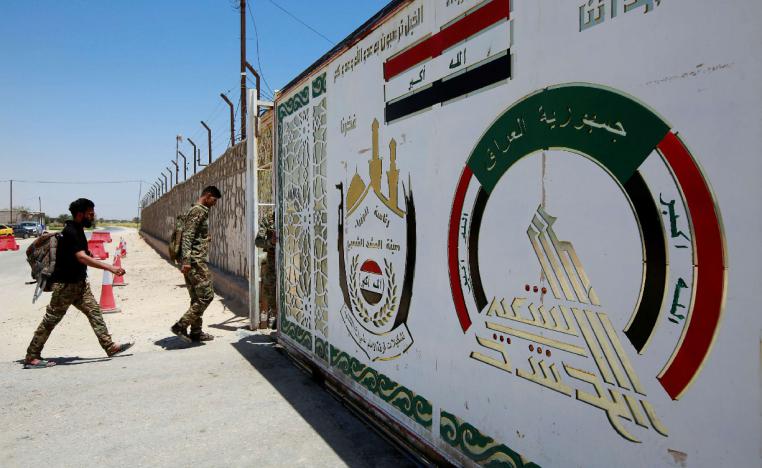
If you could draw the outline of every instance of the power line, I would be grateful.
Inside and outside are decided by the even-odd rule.
[[[331,44],[336,46],[336,43],[299,18],[272,0],[267,0],[281,10],[306,27],[312,31],[320,36]]]
[[[228,122],[228,117],[223,110],[227,110],[224,102],[220,100],[216,105],[210,116],[205,121],[212,131],[212,156],[220,154],[218,150],[220,143],[229,140],[228,130],[219,130],[220,127],[227,128]],[[198,147],[200,154],[205,151],[206,144],[204,143],[209,136],[203,127],[199,126],[188,136],[184,137],[184,141],[190,139],[198,143]],[[223,92],[228,96],[233,90],[238,88],[238,82]],[[189,164],[192,170],[193,156],[188,156]]]
[[[146,181],[141,180],[128,180],[106,181],[48,181],[30,180],[8,179],[5,180],[0,180],[0,182],[10,182],[11,180],[15,183],[22,183],[45,184],[60,184],[71,185],[75,184],[80,185],[88,185],[111,184],[143,183]]]
[[[263,97],[271,101],[273,100],[273,96],[265,90],[264,89],[260,89],[260,97]],[[247,80],[253,85],[256,85],[256,81],[251,78],[247,76]]]
[[[256,44],[257,58],[257,63],[259,68],[259,72],[266,87],[269,91],[272,97],[274,93],[272,89],[266,79],[263,68],[261,64],[261,56],[259,48],[259,41],[257,25],[252,12],[250,2],[247,6],[248,12],[253,24],[254,28]]]
[[[219,121],[219,117],[222,111],[226,107],[222,101],[218,101],[213,111],[210,116],[204,121],[212,127],[214,127]],[[205,137],[206,137],[206,130],[199,126],[190,136],[191,139],[198,141]],[[224,92],[228,95],[232,90],[237,88],[237,85],[235,85]]]

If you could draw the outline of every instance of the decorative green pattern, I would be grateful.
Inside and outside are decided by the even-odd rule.
[[[312,97],[315,98],[326,92],[326,73],[323,73],[312,81]]]
[[[315,339],[315,355],[327,363],[328,363],[329,357],[329,351],[328,349],[329,343],[321,338],[316,336]]]
[[[281,331],[284,333],[297,343],[303,347],[308,351],[312,351],[312,337],[309,331],[292,322],[287,319],[285,313],[282,312],[280,322]]]
[[[479,430],[450,413],[442,410],[440,414],[440,435],[443,440],[479,464],[487,467],[540,468],[536,463],[526,461],[523,457],[505,445],[497,443],[494,439],[483,434]]]
[[[331,345],[331,365],[382,399],[396,408],[408,417],[430,431],[432,423],[432,403],[372,368],[365,365],[353,357]]]
[[[310,91],[309,86],[305,86],[303,89],[287,100],[283,103],[278,105],[278,118],[280,120],[292,114],[310,102]]]

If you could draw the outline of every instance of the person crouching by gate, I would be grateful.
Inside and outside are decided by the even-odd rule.
[[[56,364],[55,361],[42,359],[41,354],[44,346],[52,331],[64,316],[71,305],[84,313],[97,337],[101,346],[109,357],[122,353],[133,346],[133,342],[117,344],[112,341],[98,303],[93,296],[87,276],[87,266],[109,271],[118,276],[125,275],[125,270],[95,259],[90,256],[84,229],[92,226],[95,218],[94,203],[88,199],[80,198],[70,204],[69,209],[73,219],[66,222],[57,246],[55,267],[51,280],[53,284],[51,301],[41,322],[36,330],[27,351],[23,367],[33,369],[50,367]]]
[[[277,240],[275,228],[274,213],[266,214],[261,220],[255,242],[256,246],[263,249],[266,254],[266,260],[261,271],[260,294],[260,316],[263,312],[267,312],[267,325],[273,329],[277,316],[277,307],[275,299],[276,279],[275,250]]]
[[[181,268],[191,300],[189,309],[171,328],[172,333],[189,342],[209,341],[215,339],[212,335],[202,331],[202,315],[214,298],[213,279],[207,264],[211,237],[209,233],[208,217],[210,208],[214,206],[221,197],[219,189],[214,186],[208,186],[203,190],[201,195],[185,216],[180,248]]]

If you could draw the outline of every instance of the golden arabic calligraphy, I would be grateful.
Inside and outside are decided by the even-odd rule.
[[[571,242],[558,240],[552,226],[556,219],[539,207],[527,231],[532,246],[557,304],[550,306],[530,301],[528,297],[515,297],[509,302],[495,297],[483,311],[487,336],[476,336],[477,343],[481,349],[470,353],[471,358],[602,410],[617,433],[629,441],[640,442],[625,425],[625,420],[643,428],[651,428],[665,437],[669,433],[658,417],[654,408],[645,398],[646,393],[625,351],[607,314],[600,307],[600,303]],[[507,346],[529,343],[528,369],[514,368]],[[587,369],[578,368],[571,363],[590,363]],[[526,348],[515,346],[518,353],[526,355]]]

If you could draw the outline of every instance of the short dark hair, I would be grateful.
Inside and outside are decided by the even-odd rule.
[[[209,194],[218,199],[222,197],[220,190],[215,186],[211,185],[204,188],[201,195],[203,196],[204,195]]]
[[[72,216],[76,216],[77,213],[83,213],[90,209],[95,207],[94,202],[88,199],[84,198],[79,198],[71,203],[69,206],[69,210]]]

